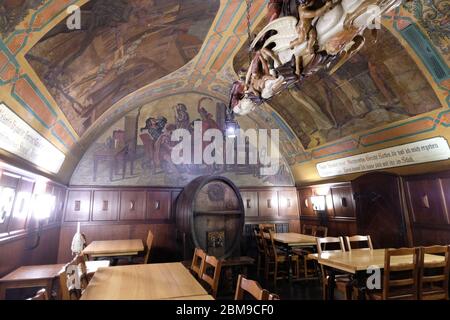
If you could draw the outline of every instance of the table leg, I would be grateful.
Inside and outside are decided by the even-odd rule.
[[[366,298],[366,280],[367,282],[366,276],[364,273],[358,272],[355,276],[355,284],[358,290],[358,300],[365,300]]]
[[[327,270],[326,269],[326,273],[328,276],[328,300],[334,300],[334,296],[335,280],[335,270],[331,268]],[[325,276],[323,281],[326,281],[326,277]],[[325,270],[325,266],[324,269]]]

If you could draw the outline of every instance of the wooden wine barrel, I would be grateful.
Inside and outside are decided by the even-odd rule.
[[[243,231],[245,218],[244,205],[239,191],[232,181],[224,177],[216,176],[203,176],[195,179],[186,186],[178,198],[176,208],[176,218],[177,230],[182,233],[184,242],[183,255],[185,259],[190,259],[194,248],[199,247],[209,254],[224,259],[234,255],[239,251],[241,238]]]

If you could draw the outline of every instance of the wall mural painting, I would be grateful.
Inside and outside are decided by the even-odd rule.
[[[4,39],[14,31],[15,27],[25,19],[30,10],[35,10],[45,2],[45,0],[2,0],[0,3],[0,36]]]
[[[78,134],[82,135],[91,124],[118,100],[150,83],[167,75],[183,66],[195,57],[202,45],[204,39],[219,8],[220,0],[91,0],[81,8],[82,30],[69,31],[64,20],[56,26],[32,48],[26,57],[67,117]]]
[[[235,164],[225,165],[175,165],[170,158],[173,147],[178,143],[170,141],[173,130],[181,128],[193,131],[194,122],[200,122],[203,131],[213,127],[223,131],[225,116],[225,103],[197,94],[187,94],[168,97],[149,104],[129,113],[121,119],[92,144],[78,165],[71,179],[71,185],[109,185],[132,186],[175,186],[182,187],[198,176],[208,174],[221,175],[230,178],[239,186],[293,186],[294,182],[288,163],[282,157],[278,174],[270,176],[262,176],[260,170],[262,164],[244,165]],[[261,128],[271,129],[270,124],[263,119],[253,114]],[[254,126],[253,119],[247,119],[243,117],[239,123],[244,130],[248,122]],[[280,133],[281,140],[285,139],[285,133]],[[204,143],[204,148],[210,143]]]
[[[299,88],[293,88],[274,98],[270,101],[270,105],[281,114],[300,139],[305,149],[315,147],[360,132],[425,113],[442,107],[441,103],[430,85],[409,54],[389,31],[383,29],[378,32],[378,38],[376,42],[368,42],[360,51],[332,75],[325,72],[321,72],[303,83]]]

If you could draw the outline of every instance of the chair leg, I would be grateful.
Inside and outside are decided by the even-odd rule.
[[[261,256],[262,255],[258,254],[257,259],[257,275],[258,279],[260,275],[261,261]]]
[[[277,287],[277,283],[278,269],[278,265],[277,261],[275,261],[274,272],[274,285],[275,289]]]

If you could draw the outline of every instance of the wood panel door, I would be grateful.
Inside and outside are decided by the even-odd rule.
[[[66,208],[65,221],[70,222],[89,221],[90,210],[91,198],[91,191],[77,190],[71,190],[68,192]]]
[[[93,197],[93,216],[92,221],[113,221],[117,220],[118,214],[119,195],[119,191],[105,191],[95,190]]]
[[[309,188],[303,188],[298,191],[299,195],[300,207],[300,212],[301,216],[316,216],[316,214],[314,210],[313,209],[312,204],[310,198],[312,195],[312,188],[308,187]]]
[[[278,217],[278,195],[277,191],[260,191],[259,193],[258,191],[259,212],[260,216],[267,217],[271,217],[275,218]]]
[[[346,185],[342,186],[338,186],[332,187],[330,189],[331,192],[335,216],[335,217],[340,218],[355,218],[355,213],[354,202],[353,198],[352,189],[350,185]]]
[[[449,223],[441,182],[438,178],[430,177],[425,177],[421,179],[412,179],[406,182],[407,199],[409,204],[413,222],[415,223],[428,224],[447,224]]]
[[[245,213],[245,217],[257,217],[258,215],[258,195],[257,191],[241,191],[241,195],[244,205]]]
[[[151,220],[171,220],[171,191],[151,191],[148,193],[147,208],[147,218]]]
[[[297,194],[296,190],[288,191],[289,190],[285,190],[283,191],[279,191],[278,195],[279,201],[279,215],[280,217],[291,218],[298,218],[299,214],[298,203],[297,198]]]
[[[407,244],[406,227],[404,216],[404,210],[401,193],[400,180],[398,176],[386,173],[376,172],[363,175],[352,182],[356,207],[358,233],[371,236],[375,248],[403,247]]]
[[[146,212],[146,191],[121,191],[120,202],[120,220],[124,221],[133,220],[145,220]]]

